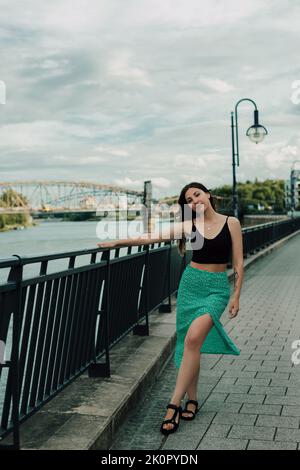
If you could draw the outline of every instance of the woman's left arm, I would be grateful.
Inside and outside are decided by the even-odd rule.
[[[236,316],[239,310],[239,301],[241,289],[243,281],[244,274],[243,257],[243,238],[241,226],[239,220],[234,217],[230,217],[230,230],[232,241],[232,264],[234,272],[234,291],[230,300],[229,311],[229,316],[232,317]]]

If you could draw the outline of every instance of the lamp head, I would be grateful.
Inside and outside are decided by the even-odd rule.
[[[257,108],[254,112],[254,125],[253,125],[247,130],[246,134],[252,142],[256,143],[256,144],[261,142],[268,133],[265,127],[259,124],[258,113],[258,112]]]
[[[261,125],[253,125],[247,130],[246,134],[252,142],[257,143],[255,144],[262,142],[264,138],[268,133],[265,127]]]

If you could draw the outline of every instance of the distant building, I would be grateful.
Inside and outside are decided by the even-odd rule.
[[[291,184],[290,180],[285,180],[284,184],[285,198],[285,206],[288,211],[291,207]]]
[[[294,168],[291,172],[291,176],[290,179],[285,181],[285,198],[286,208],[291,209],[291,208],[296,209],[300,204],[300,170],[296,170]]]

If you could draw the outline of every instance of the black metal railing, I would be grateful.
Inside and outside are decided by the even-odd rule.
[[[277,222],[271,222],[257,225],[249,227],[243,229],[243,240],[244,256],[246,257],[274,243],[278,240],[300,229],[300,217],[296,217],[298,218],[289,219]]]
[[[170,270],[177,273],[177,284],[184,265],[183,257],[173,255],[171,264],[171,253],[177,250],[174,243],[164,242],[158,244],[140,246],[135,254],[129,246],[125,256],[119,256],[120,249],[116,249],[112,259],[112,250],[95,249],[33,257],[15,257],[0,261],[0,269],[9,269],[8,280],[0,285],[0,339],[12,352],[10,359],[0,364],[0,403],[1,411],[0,435],[2,439],[14,429],[14,447],[19,448],[19,424],[45,404],[67,385],[88,369],[90,376],[110,376],[109,350],[132,330],[134,334],[149,335],[148,314],[162,305],[161,311],[170,311]],[[66,269],[51,272],[51,262],[59,261],[67,265]],[[82,256],[89,257],[89,264],[80,265],[79,261]],[[31,268],[29,277],[24,276],[27,267]],[[37,273],[32,275],[33,267]],[[167,298],[168,304],[162,304]]]
[[[148,315],[158,307],[160,312],[171,312],[171,295],[176,293],[181,275],[191,256],[191,250],[187,251],[184,257],[179,256],[175,240],[139,246],[136,252],[132,254],[132,247],[127,247],[125,256],[120,256],[120,249],[94,249],[32,257],[15,256],[0,261],[0,272],[8,270],[7,281],[0,284],[0,340],[6,347],[6,355],[10,357],[0,361],[0,439],[10,435],[12,439],[11,448],[20,448],[19,425],[87,369],[90,377],[108,377],[110,373],[109,350],[129,333],[144,335],[149,335]],[[244,253],[245,257],[291,233],[300,229],[300,218],[243,228]],[[65,264],[64,269],[51,269],[52,262]]]

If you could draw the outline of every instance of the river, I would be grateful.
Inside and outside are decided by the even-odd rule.
[[[40,221],[38,225],[20,230],[14,230],[0,233],[0,258],[7,257],[16,254],[21,256],[30,255],[46,254],[59,252],[88,249],[96,247],[97,242],[109,238],[109,234],[114,238],[116,227],[115,221],[105,222],[90,221],[78,222],[46,221]],[[118,225],[123,236],[126,226],[126,221],[121,221]],[[97,226],[100,237],[97,239]]]
[[[124,220],[118,222],[103,219],[102,221],[65,222],[52,220],[40,221],[38,225],[20,230],[14,230],[0,233],[0,259],[9,257],[13,255],[26,256],[34,256],[62,252],[97,248],[97,243],[104,240],[112,240],[129,238],[133,236],[138,236],[143,232],[142,227],[142,220],[137,220],[128,222]],[[50,261],[47,271],[49,273],[67,268],[67,260]],[[38,273],[39,265],[29,265],[24,267],[24,279]],[[89,263],[89,256],[82,256],[76,261],[76,266],[84,265]],[[8,274],[8,269],[0,269],[0,283],[5,282]],[[120,248],[120,256],[126,255],[127,248]],[[158,219],[154,222],[157,229],[160,223],[169,223],[166,221],[160,222]],[[138,248],[132,247],[132,253],[136,252]]]

